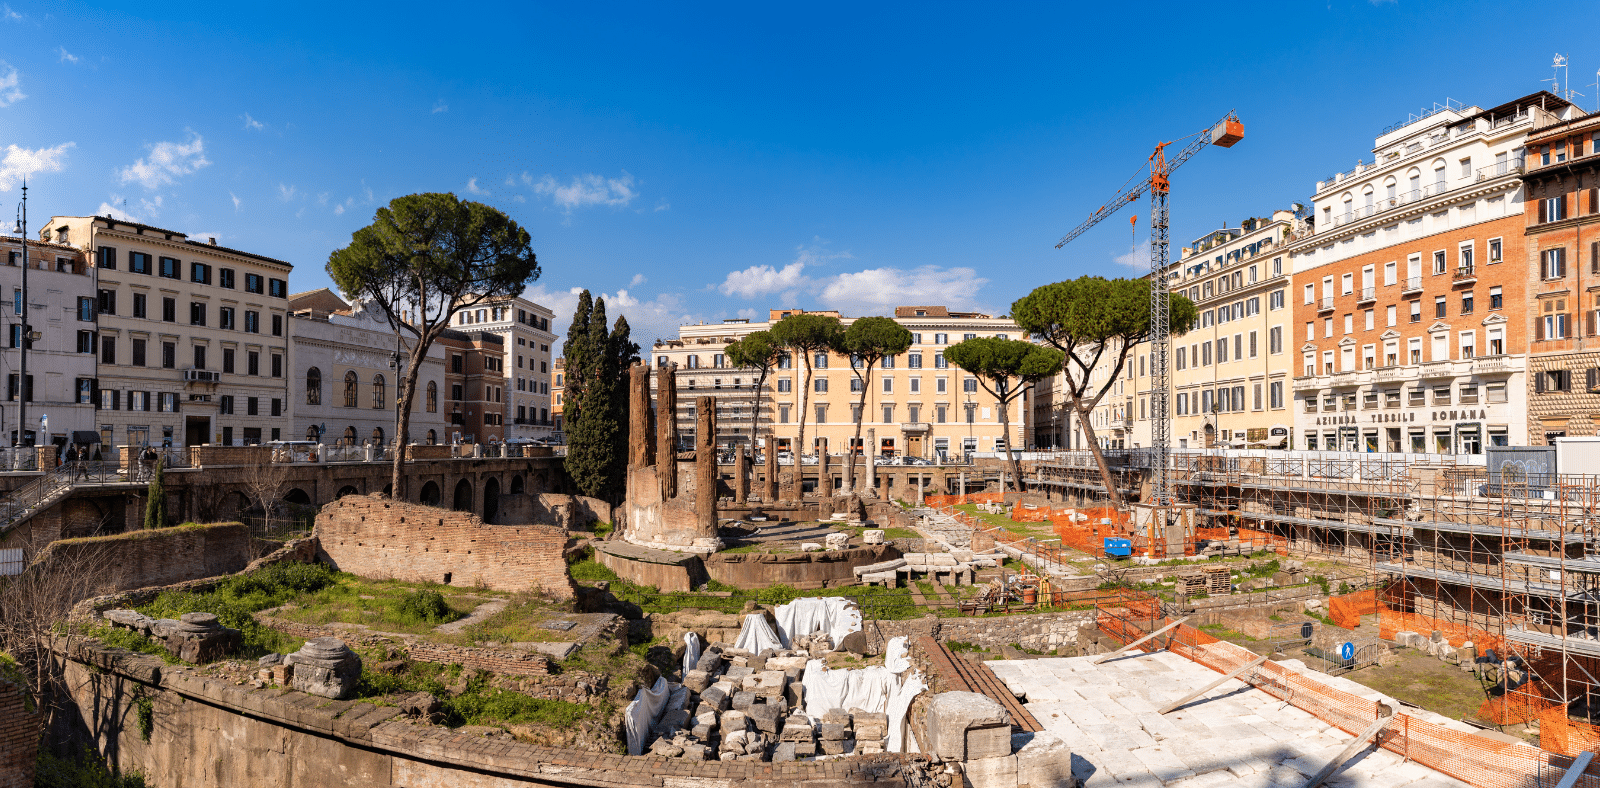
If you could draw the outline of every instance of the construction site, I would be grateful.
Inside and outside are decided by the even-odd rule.
[[[1038,461],[1025,482],[1051,505],[1032,507],[1035,517],[1050,519],[1063,546],[1110,560],[1126,554],[1134,562],[1168,561],[1227,549],[1268,550],[1287,558],[1337,563],[1370,578],[1372,587],[1328,598],[1327,615],[1339,626],[1353,630],[1369,621],[1386,643],[1452,651],[1451,662],[1470,661],[1476,671],[1494,679],[1473,721],[1535,734],[1544,750],[1573,755],[1600,748],[1600,541],[1595,524],[1600,478],[1526,471],[1527,464],[1477,456],[1320,454],[1300,452],[1241,454],[1173,452],[1171,471],[1177,510],[1192,509],[1193,526],[1178,516],[1179,528],[1149,528],[1135,516],[1156,475],[1147,455],[1114,452],[1107,458],[1128,507],[1111,508],[1094,459],[1086,452]],[[1157,599],[1156,607],[1133,616],[1154,623],[1165,616]]]

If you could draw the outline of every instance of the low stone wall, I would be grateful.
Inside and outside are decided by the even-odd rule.
[[[704,565],[697,554],[636,549],[628,543],[596,542],[594,558],[623,579],[633,584],[653,587],[663,592],[689,592],[704,584],[708,578]]]
[[[368,496],[348,495],[321,508],[315,526],[322,558],[337,569],[370,578],[389,578],[412,582],[435,582],[463,586],[479,585],[501,591],[538,591],[559,599],[571,598],[574,589],[561,554],[567,541],[566,532],[546,525],[487,525],[474,514],[392,500],[376,494]]]
[[[22,688],[8,680],[0,677],[0,788],[33,788],[34,765],[37,754],[41,719]]]
[[[870,650],[881,653],[887,640],[897,636],[905,636],[913,642],[920,636],[929,636],[940,642],[964,642],[994,651],[1003,646],[1016,645],[1037,651],[1051,651],[1061,646],[1075,644],[1079,626],[1094,620],[1094,610],[1077,611],[984,617],[940,618],[931,615],[909,620],[875,620],[866,622],[864,627]]]
[[[451,786],[455,788],[506,788],[559,785],[592,788],[808,788],[903,787],[902,766],[920,756],[885,755],[829,761],[780,764],[749,762],[693,762],[649,756],[633,757],[538,746],[470,730],[454,730],[397,719],[399,708],[352,701],[333,701],[286,689],[255,689],[200,675],[197,669],[165,665],[157,658],[104,649],[93,643],[74,646],[65,660],[66,682],[79,717],[77,735],[81,743],[92,745],[120,769],[159,776],[162,785],[206,786],[325,785],[335,782],[342,788],[391,788],[395,786]],[[154,722],[148,742],[140,735],[137,699],[151,700]]]
[[[706,573],[711,578],[727,585],[742,589],[760,589],[776,584],[783,584],[802,589],[810,589],[857,585],[854,568],[899,558],[902,553],[892,545],[875,545],[843,550],[795,553],[717,553],[703,559]]]
[[[133,531],[119,534],[54,541],[42,551],[29,571],[103,572],[91,592],[101,594],[152,586],[160,586],[237,572],[244,569],[251,561],[253,550],[248,528],[239,522]]]
[[[464,668],[481,670],[504,675],[527,676],[544,676],[550,673],[550,658],[543,653],[495,649],[462,647],[405,639],[402,645],[407,658],[415,661],[442,664],[461,664]],[[390,642],[397,636],[386,633],[357,633],[347,630],[319,627],[257,614],[254,619],[263,626],[305,640],[321,637],[337,637],[352,646],[368,645],[376,641]]]

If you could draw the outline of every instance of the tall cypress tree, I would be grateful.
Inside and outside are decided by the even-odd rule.
[[[594,300],[587,325],[587,332],[582,339],[584,360],[582,371],[584,389],[577,401],[579,405],[577,420],[571,426],[567,458],[564,465],[580,494],[614,502],[620,499],[616,473],[621,426],[616,419],[616,398],[622,388],[615,354],[611,352],[611,338],[607,326],[604,298]]]
[[[613,461],[607,472],[607,482],[608,500],[621,501],[625,493],[626,478],[627,446],[631,413],[627,380],[631,366],[640,360],[639,346],[631,341],[631,329],[625,317],[619,315],[607,340],[606,346],[609,363],[613,363],[618,384],[614,386],[609,410],[611,419],[617,426]]]
[[[148,484],[147,493],[147,503],[144,519],[144,529],[158,529],[166,526],[166,496],[164,486],[164,456],[158,458],[154,466],[152,478]]]
[[[586,289],[581,292],[563,349],[565,364],[564,420],[569,432],[579,419],[582,407],[582,395],[586,391],[589,372],[589,356],[588,339],[590,331],[590,321],[593,305],[590,293]]]

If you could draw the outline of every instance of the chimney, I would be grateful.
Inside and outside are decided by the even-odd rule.
[[[217,239],[214,237],[209,237],[209,244],[213,246],[217,246]]]

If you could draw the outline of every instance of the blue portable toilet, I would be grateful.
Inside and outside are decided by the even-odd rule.
[[[1104,550],[1107,556],[1116,557],[1126,557],[1131,556],[1131,540],[1124,538],[1108,538],[1104,538]]]

